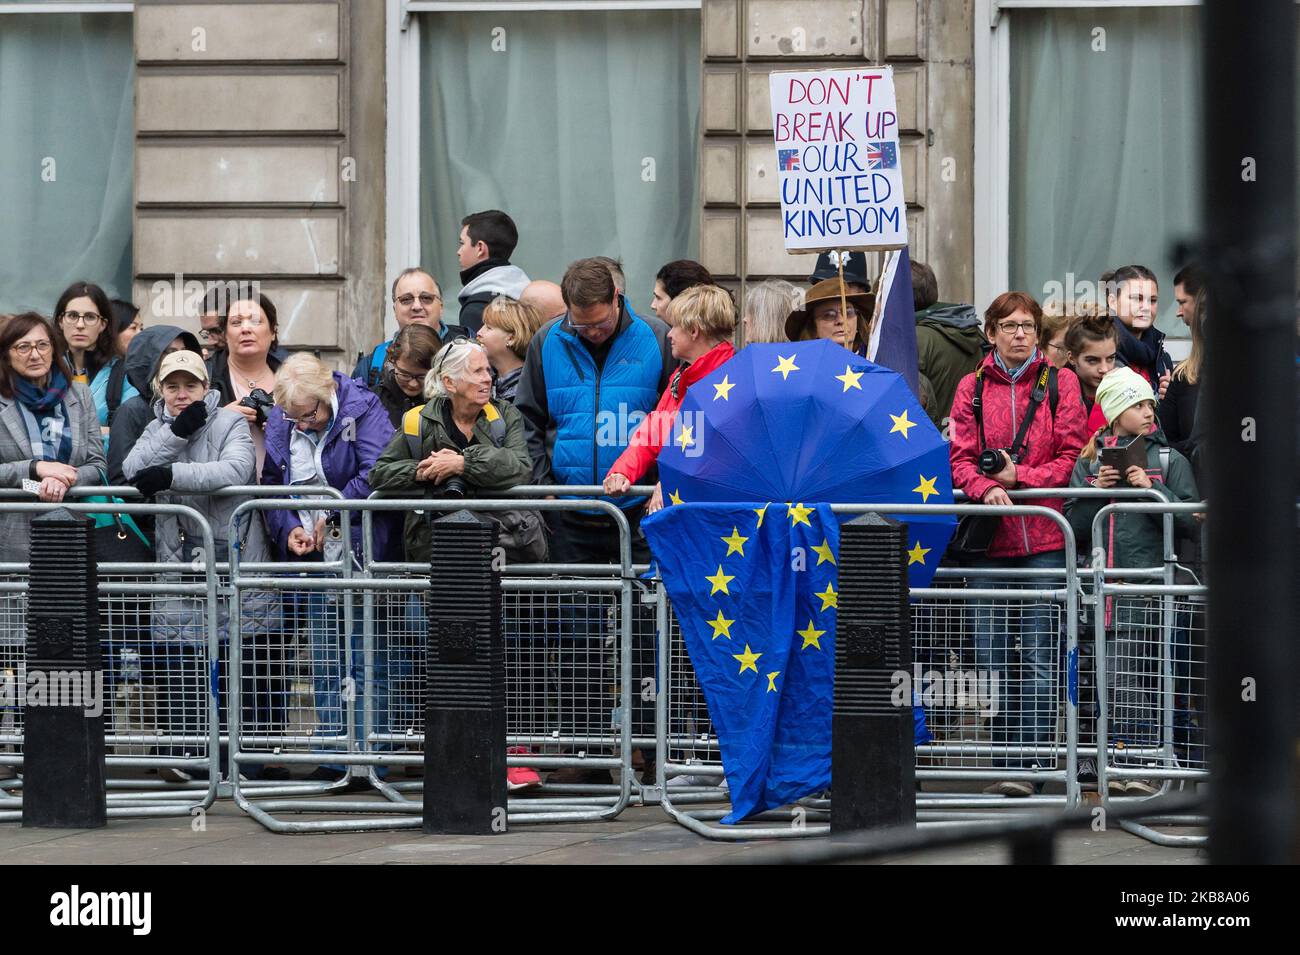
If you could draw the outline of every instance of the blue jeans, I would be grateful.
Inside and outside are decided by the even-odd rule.
[[[996,711],[990,718],[991,742],[997,745],[1044,745],[1053,742],[1058,713],[1057,675],[1061,635],[1050,604],[1040,601],[976,601],[975,606],[975,657],[977,669],[998,682],[995,698]],[[1065,568],[1063,551],[1051,551],[1020,558],[988,558],[971,570],[970,587],[1006,589],[1017,585],[1043,589],[1058,585],[1026,577],[1019,582],[1006,577],[979,577],[980,568]],[[1029,755],[1021,756],[994,755],[993,766],[1007,769],[1053,768],[1049,757]]]
[[[357,751],[365,751],[365,670],[363,613],[358,594],[353,611],[349,660],[341,636],[344,624],[343,594],[336,592],[311,591],[292,595],[300,620],[308,629],[316,718],[315,735],[329,739],[345,738],[347,714],[344,704],[351,700],[355,727],[353,735]],[[386,633],[377,607],[372,667],[372,732],[386,733],[388,722],[388,658]],[[312,746],[315,752],[337,752],[338,744]],[[324,768],[343,771],[342,764],[323,763]],[[376,770],[382,778],[386,771],[381,767]]]

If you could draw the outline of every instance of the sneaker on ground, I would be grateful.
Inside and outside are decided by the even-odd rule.
[[[1124,783],[1124,794],[1132,796],[1155,796],[1159,791],[1159,787],[1147,780],[1129,780]]]
[[[534,768],[517,766],[507,766],[507,789],[511,792],[540,786],[542,781],[539,773]],[[527,755],[531,752],[527,747],[521,746],[507,747],[507,755]]]
[[[158,776],[162,779],[168,782],[177,783],[189,782],[193,779],[193,775],[184,769],[176,766],[164,766],[158,770]]]
[[[1094,785],[1097,783],[1097,769],[1095,759],[1091,757],[1086,757],[1079,760],[1077,767],[1077,779],[1079,783]]]
[[[1034,791],[1033,785],[1027,782],[1016,780],[1006,780],[997,783],[985,789],[984,794],[993,794],[1016,798],[1023,798],[1031,796]]]

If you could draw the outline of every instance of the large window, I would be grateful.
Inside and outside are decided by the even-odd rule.
[[[0,13],[0,312],[34,309],[48,314],[65,285],[80,278],[101,284],[113,295],[131,298],[134,52],[130,14]]]
[[[1009,285],[1042,297],[1063,286],[1068,296],[1071,282],[1096,284],[1102,271],[1133,262],[1151,266],[1160,278],[1162,303],[1159,327],[1176,336],[1188,334],[1174,312],[1172,277],[1179,265],[1170,259],[1175,242],[1194,237],[1200,208],[1200,90],[1199,11],[1192,7],[1167,8],[1015,10],[1010,16]]]
[[[648,313],[655,271],[668,260],[696,256],[698,246],[696,176],[700,62],[700,14],[694,10],[438,13],[420,15],[420,241],[423,264],[442,280],[451,319],[459,283],[456,247],[462,216],[493,207],[510,213],[522,234],[513,261],[533,277],[558,281],[570,260],[600,253],[623,259],[630,298],[638,312]]]

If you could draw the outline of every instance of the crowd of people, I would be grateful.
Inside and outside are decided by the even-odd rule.
[[[665,503],[654,479],[657,451],[689,387],[734,356],[738,326],[743,343],[829,339],[865,357],[877,309],[863,255],[851,255],[843,272],[824,254],[806,288],[774,279],[749,286],[740,309],[702,264],[671,261],[656,273],[650,316],[633,311],[620,264],[607,256],[575,260],[558,281],[532,280],[510,261],[520,236],[508,214],[492,210],[464,217],[458,251],[461,287],[457,323],[446,322],[441,284],[427,268],[405,268],[391,283],[397,335],[361,354],[350,376],[331,369],[317,357],[281,348],[276,305],[264,294],[208,297],[196,335],[174,324],[143,327],[136,309],[87,282],[74,283],[56,301],[51,319],[33,312],[0,317],[0,483],[57,503],[71,487],[127,483],[151,499],[190,505],[209,521],[220,562],[230,557],[230,518],[243,498],[209,492],[255,484],[328,486],[355,500],[381,490],[401,497],[472,496],[524,484],[600,486],[631,526],[634,562],[650,558],[639,521]],[[1173,293],[1193,338],[1190,357],[1174,365],[1154,324],[1159,299],[1156,276],[1142,265],[1125,266],[1103,276],[1104,302],[1040,304],[1025,292],[1004,292],[980,315],[972,305],[939,302],[935,273],[919,261],[912,265],[922,406],[951,442],[952,483],[973,501],[1006,506],[1016,488],[1151,487],[1173,502],[1197,500],[1198,384],[1203,359],[1204,291],[1195,267],[1178,272]],[[1029,611],[1013,623],[988,604],[975,613],[975,659],[1020,691],[1003,699],[991,728],[995,742],[1045,744],[1055,726],[1059,633],[1047,615]],[[607,513],[591,510],[489,512],[511,560],[609,564],[619,560],[619,529]],[[304,493],[298,510],[247,511],[237,530],[240,559],[304,562],[362,556],[358,522],[344,542],[326,502]],[[1064,539],[1057,524],[1040,517],[997,516],[970,566],[973,581],[986,568],[1062,567]],[[1112,515],[1102,546],[1112,567],[1161,563],[1159,523],[1146,515]],[[377,560],[428,560],[428,513],[375,514],[372,553]],[[153,638],[167,647],[163,672],[199,652],[206,631],[194,605],[179,597],[153,616]],[[324,612],[315,593],[294,601],[254,592],[241,596],[241,634],[271,632],[289,617],[312,620]],[[341,733],[339,648],[312,646],[318,724]],[[171,514],[147,522],[142,536],[160,561],[188,562],[199,530]],[[1035,501],[1065,513],[1087,555],[1092,518],[1105,499]],[[4,560],[26,561],[30,519],[0,512]],[[1107,450],[1144,440],[1145,459],[1121,472],[1107,463]],[[198,698],[170,710],[178,735],[197,718]],[[255,698],[274,710],[285,691],[255,677]],[[1005,796],[1029,795],[1033,786],[1017,777],[993,787]],[[598,424],[645,416],[633,436]],[[534,785],[537,773],[512,767],[511,787]],[[1032,770],[1035,759],[1000,759],[999,767]],[[314,778],[338,781],[343,767],[326,764]],[[1146,689],[1132,681],[1117,690],[1139,698]],[[384,692],[388,674],[376,672],[376,693]],[[635,485],[654,485],[651,496],[631,492]],[[1122,654],[1124,620],[1115,623]],[[229,609],[218,620],[225,640]]]

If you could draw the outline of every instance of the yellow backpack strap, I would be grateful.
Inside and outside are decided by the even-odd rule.
[[[420,418],[425,405],[421,405],[408,410],[403,417],[403,432],[406,438],[411,457],[418,461],[422,458],[421,451]]]
[[[489,401],[484,410],[485,416],[488,423],[489,436],[494,446],[499,447],[504,443],[506,428],[503,417],[493,402]]]

